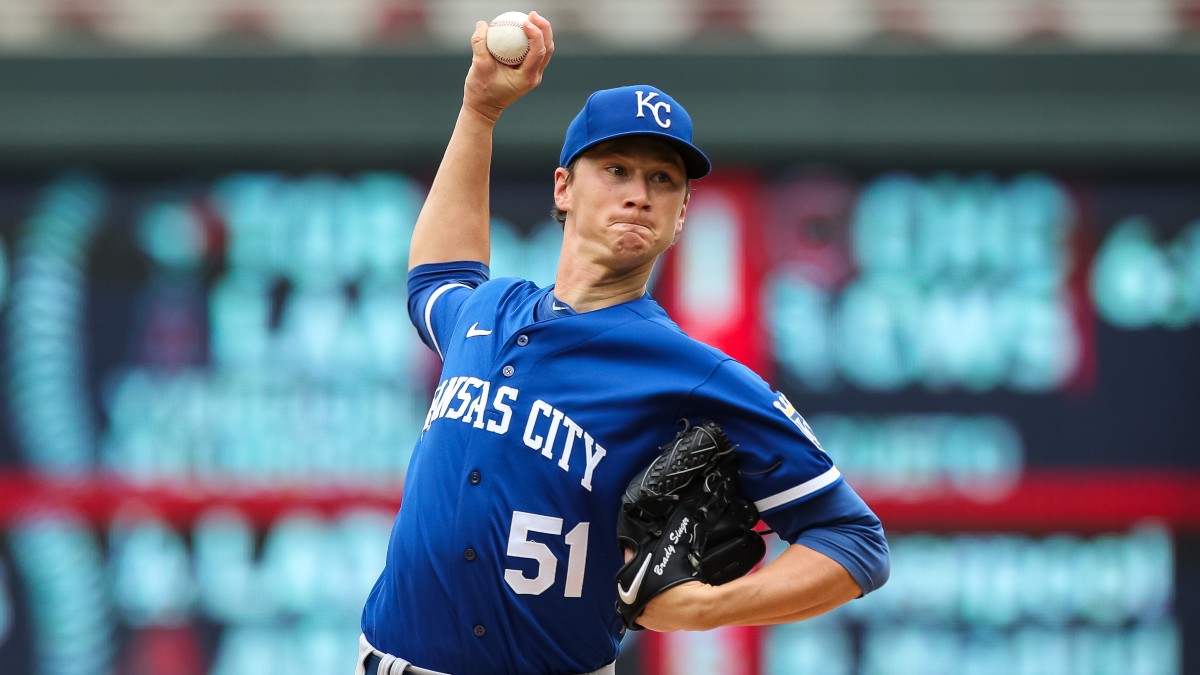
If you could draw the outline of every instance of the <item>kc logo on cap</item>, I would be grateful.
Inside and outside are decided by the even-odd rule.
[[[668,115],[671,111],[671,107],[669,103],[662,101],[651,104],[652,100],[659,96],[658,92],[650,92],[648,96],[644,96],[644,92],[638,89],[635,93],[637,97],[637,117],[644,117],[645,112],[644,108],[648,108],[653,116],[656,123],[661,127],[665,129],[670,127],[671,119],[662,120],[659,115],[661,110]]]
[[[569,124],[560,157],[560,166],[567,167],[582,153],[600,143],[629,136],[650,136],[670,145],[678,152],[683,160],[688,178],[701,178],[711,171],[711,163],[707,157],[693,142],[693,125],[690,115],[676,100],[660,89],[649,85],[633,85],[598,91],[591,95],[580,112]]]

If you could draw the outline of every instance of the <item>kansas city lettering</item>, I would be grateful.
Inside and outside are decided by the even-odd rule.
[[[423,429],[427,431],[434,420],[445,418],[456,419],[480,429],[485,428],[485,412],[487,408],[490,394],[490,382],[473,377],[454,377],[441,383],[435,391],[431,405],[426,417]],[[486,422],[487,429],[495,433],[506,433],[511,419],[512,411],[507,401],[516,399],[517,391],[511,387],[503,386],[498,388],[495,396],[491,401],[491,408],[500,412],[500,421],[492,420]]]
[[[534,404],[527,422],[523,439],[526,446],[534,450],[540,450],[542,455],[548,459],[553,459],[555,447],[560,449],[558,467],[568,472],[573,448],[577,439],[583,440],[586,469],[580,484],[587,490],[592,491],[591,478],[597,465],[606,454],[606,450],[585,431],[566,415],[539,398]]]
[[[584,467],[580,485],[588,491],[592,491],[592,478],[597,467],[606,454],[606,449],[595,441],[594,437],[562,411],[541,399],[533,402],[523,427],[510,428],[514,412],[512,404],[519,398],[519,390],[508,386],[498,387],[493,395],[489,381],[463,375],[443,381],[436,389],[424,424],[424,430],[428,430],[433,422],[442,419],[452,419],[495,434],[520,433],[523,443],[546,459],[553,460],[557,457],[557,466],[565,472],[570,470],[572,460]],[[488,415],[491,410],[497,414]]]

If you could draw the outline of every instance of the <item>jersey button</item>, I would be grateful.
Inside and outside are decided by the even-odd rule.
[[[503,375],[506,377],[512,377],[515,372],[515,368],[510,365],[506,365],[502,370]]]
[[[473,548],[467,548],[464,552],[464,558],[468,561],[473,561],[476,557],[476,553]]]
[[[473,629],[473,634],[477,637],[483,637],[485,633],[485,628],[481,625],[476,625]]]
[[[517,344],[522,347],[527,345],[529,342],[529,337],[523,334],[517,337]]]
[[[478,470],[470,471],[469,478],[469,482],[473,485],[478,485],[481,481],[481,474]]]

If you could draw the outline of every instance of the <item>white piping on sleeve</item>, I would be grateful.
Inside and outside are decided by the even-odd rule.
[[[434,303],[443,293],[455,287],[471,288],[464,283],[452,283],[441,286],[432,293],[427,302],[424,313],[425,326],[440,360],[445,360],[443,356],[431,323],[431,315]]]
[[[834,483],[841,475],[836,466],[830,468],[824,473],[801,484],[777,494],[755,502],[756,508],[761,512],[780,506],[818,491]]]

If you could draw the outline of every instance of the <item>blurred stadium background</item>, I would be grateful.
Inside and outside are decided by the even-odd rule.
[[[881,514],[894,550],[893,581],[879,593],[820,619],[794,626],[629,638],[618,668],[623,675],[689,673],[871,675],[1177,675],[1200,672],[1200,210],[1200,3],[1195,0],[549,0],[535,8],[555,22],[558,50],[544,85],[505,114],[497,136],[493,270],[551,282],[559,233],[549,217],[551,175],[566,124],[590,90],[648,80],[686,102],[718,171],[698,186],[685,237],[656,277],[655,293],[687,329],[754,366],[798,405],[847,476]],[[7,674],[221,675],[350,672],[361,604],[379,569],[411,446],[437,373],[403,312],[407,236],[456,115],[472,22],[519,6],[476,0],[0,0],[0,487],[0,672]]]

